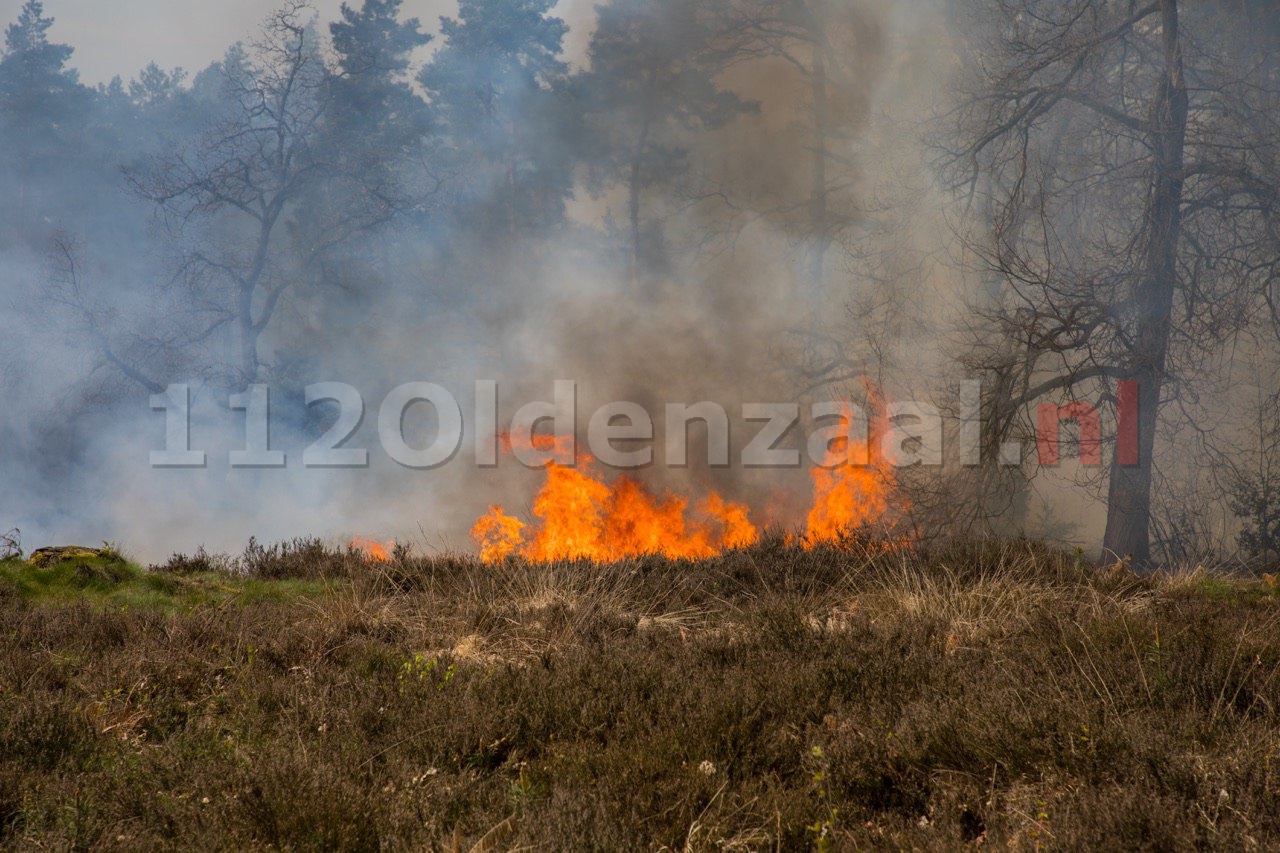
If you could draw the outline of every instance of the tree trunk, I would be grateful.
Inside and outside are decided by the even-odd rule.
[[[1150,563],[1150,522],[1154,443],[1170,335],[1172,306],[1176,280],[1176,257],[1180,236],[1183,180],[1183,155],[1188,111],[1179,40],[1177,0],[1161,0],[1164,69],[1151,112],[1148,135],[1153,149],[1152,188],[1146,223],[1147,235],[1143,272],[1135,295],[1138,314],[1130,370],[1139,388],[1138,437],[1138,465],[1121,466],[1117,449],[1111,465],[1107,521],[1102,548],[1120,558],[1130,556],[1138,566]]]
[[[508,154],[508,161],[506,165],[507,199],[508,227],[511,240],[513,247],[519,240],[518,205],[517,156],[519,141],[517,124],[513,117],[510,128],[511,148]]]
[[[629,263],[629,279],[633,292],[637,290],[640,277],[641,231],[640,215],[641,211],[642,171],[642,164],[650,128],[650,123],[647,117],[642,124],[631,167],[628,186],[629,194],[629,220],[631,241]]]
[[[811,94],[813,99],[814,145],[811,173],[810,223],[811,239],[808,276],[812,289],[815,309],[821,313],[825,295],[824,277],[826,253],[831,241],[831,231],[828,219],[826,163],[828,126],[827,84],[824,47],[820,34],[815,33],[813,39],[813,65],[811,81]]]
[[[252,314],[253,288],[241,286],[238,295],[238,304],[239,348],[240,374],[237,390],[241,392],[257,381],[259,368],[258,345],[259,329],[254,322]]]

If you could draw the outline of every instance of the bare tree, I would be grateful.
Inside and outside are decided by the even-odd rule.
[[[85,354],[92,360],[86,379],[94,390],[85,392],[91,397],[107,400],[118,397],[129,384],[153,394],[162,392],[172,377],[211,379],[205,347],[227,324],[230,316],[169,291],[150,294],[150,309],[146,314],[146,322],[139,322],[138,313],[122,302],[120,290],[86,269],[83,245],[66,231],[53,236],[47,257],[48,278],[40,290],[40,304],[51,309],[48,314],[51,330],[82,343]]]
[[[998,436],[1012,427],[1031,402],[1071,393],[1096,392],[1114,403],[1116,381],[1135,380],[1139,391],[1137,464],[1113,454],[1107,479],[1106,551],[1148,562],[1158,421],[1182,386],[1212,369],[1224,343],[1233,340],[1269,302],[1275,289],[1276,142],[1263,104],[1275,104],[1275,39],[1259,39],[1221,10],[1199,8],[1184,17],[1180,0],[1156,0],[1145,4],[1116,0],[968,0],[955,19],[967,36],[970,86],[953,118],[958,132],[949,161],[958,184],[986,219],[970,243],[999,285],[975,310],[978,345],[969,353],[970,366],[992,371],[998,378],[987,400]]]
[[[175,283],[205,308],[206,325],[191,332],[193,336],[207,335],[214,327],[231,327],[236,339],[226,382],[241,388],[261,377],[263,336],[272,323],[282,299],[291,291],[320,278],[316,264],[336,245],[392,216],[395,200],[344,173],[332,146],[323,145],[331,93],[309,5],[293,0],[267,18],[260,36],[248,53],[233,49],[222,64],[225,109],[194,145],[165,154],[129,178],[136,192],[156,204],[179,252]]]

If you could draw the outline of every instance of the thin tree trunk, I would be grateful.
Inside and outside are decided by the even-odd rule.
[[[811,241],[808,276],[810,285],[813,289],[815,307],[820,310],[825,297],[824,277],[826,253],[831,241],[831,233],[827,200],[828,195],[826,169],[828,127],[829,123],[826,69],[823,43],[820,35],[815,33],[813,40],[813,66],[811,82],[811,92],[813,100],[814,144],[811,179],[810,219]]]
[[[239,345],[240,378],[238,390],[242,391],[258,380],[260,368],[258,342],[262,331],[267,325],[273,312],[273,300],[268,299],[263,307],[262,316],[255,321],[253,308],[255,295],[258,291],[267,265],[272,233],[282,206],[274,203],[264,207],[259,225],[259,232],[254,257],[247,274],[237,282],[236,305]]]
[[[1130,556],[1139,566],[1150,562],[1150,523],[1153,476],[1153,455],[1158,411],[1165,375],[1176,274],[1176,257],[1180,236],[1183,177],[1183,153],[1187,121],[1187,99],[1179,41],[1177,0],[1161,0],[1164,70],[1151,112],[1149,136],[1154,151],[1151,199],[1148,214],[1144,271],[1136,294],[1139,313],[1131,369],[1139,387],[1138,438],[1138,465],[1121,466],[1118,451],[1111,464],[1107,522],[1102,547],[1118,557]]]
[[[508,156],[506,180],[507,184],[507,205],[509,234],[513,245],[518,242],[519,230],[517,208],[518,201],[517,196],[518,189],[516,160],[518,147],[518,131],[516,123],[512,118],[511,125],[511,138],[512,144]]]
[[[241,285],[238,294],[238,314],[240,357],[240,376],[237,390],[243,391],[258,379],[259,363],[257,343],[260,331],[253,321],[252,311],[253,287]]]
[[[650,128],[650,121],[646,118],[642,124],[631,167],[629,182],[629,207],[631,248],[629,262],[629,279],[633,291],[637,290],[640,277],[641,231],[640,215],[642,186],[641,182],[642,164]]]

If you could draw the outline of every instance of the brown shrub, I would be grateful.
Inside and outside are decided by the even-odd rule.
[[[1130,849],[1239,849],[1280,845],[1280,638],[1275,595],[1259,582],[1118,577],[1069,555],[1024,542],[969,542],[917,552],[852,541],[846,549],[800,551],[774,540],[703,562],[632,559],[618,563],[484,566],[468,558],[398,556],[380,565],[305,540],[264,549],[253,543],[240,563],[255,578],[330,578],[322,597],[250,603],[221,600],[166,611],[28,602],[15,594],[0,601],[0,847],[466,849],[488,833],[505,847],[572,849],[797,849],[820,843],[838,847],[949,849],[964,844]],[[210,557],[169,562],[167,572],[221,571]]]

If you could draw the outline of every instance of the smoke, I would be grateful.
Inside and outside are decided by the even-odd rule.
[[[817,376],[797,381],[796,362],[824,336],[846,334],[848,306],[867,285],[839,248],[857,218],[876,204],[873,176],[888,145],[872,144],[878,91],[891,81],[892,6],[840,2],[814,7],[831,39],[827,115],[828,198],[832,247],[816,286],[809,273],[815,103],[806,75],[755,43],[715,72],[716,85],[759,107],[715,129],[675,127],[666,143],[684,149],[677,175],[644,188],[642,217],[652,244],[641,281],[630,280],[625,259],[626,186],[589,187],[584,167],[576,166],[564,225],[513,239],[449,220],[450,193],[495,194],[482,175],[446,175],[441,194],[415,216],[401,219],[326,258],[326,285],[295,289],[263,336],[263,360],[272,366],[271,444],[288,455],[284,469],[233,469],[228,454],[245,446],[245,413],[228,409],[228,392],[217,379],[235,344],[216,336],[179,352],[166,352],[156,343],[184,310],[197,310],[173,274],[181,246],[122,181],[118,168],[199,139],[210,111],[198,104],[165,116],[162,137],[117,138],[91,167],[108,192],[78,205],[74,171],[53,165],[37,179],[58,202],[3,253],[4,292],[11,307],[4,359],[3,474],[0,520],[22,529],[27,543],[112,539],[145,559],[198,546],[235,550],[250,536],[270,540],[297,535],[395,537],[429,547],[466,548],[469,525],[490,501],[526,510],[540,477],[504,457],[495,470],[471,463],[474,380],[496,379],[500,389],[500,425],[526,402],[550,399],[554,379],[577,380],[580,437],[594,408],[613,399],[640,402],[655,419],[655,465],[638,473],[656,490],[696,493],[710,487],[751,505],[759,518],[794,524],[808,488],[806,472],[709,467],[701,425],[690,426],[690,466],[672,470],[663,463],[663,405],[713,400],[731,413],[733,459],[757,429],[739,418],[742,402],[801,401],[833,395]],[[418,379],[438,383],[456,395],[469,426],[459,455],[441,468],[425,471],[399,467],[378,447],[378,406],[391,387]],[[366,415],[346,446],[369,449],[369,467],[350,470],[304,468],[301,459],[335,414],[333,405],[306,409],[301,387],[321,380],[347,382],[365,397]],[[148,394],[102,355],[102,345],[156,377],[191,385],[190,442],[208,459],[203,468],[153,468],[148,454],[166,447],[165,412],[150,410]],[[585,3],[560,6],[568,26],[564,57],[573,69],[586,70],[595,10]],[[59,286],[51,245],[60,234],[71,234],[83,299],[70,306],[52,299]],[[565,148],[544,160],[577,157],[582,131],[570,105],[551,143]],[[425,442],[436,428],[429,406],[414,406],[405,416],[406,435]],[[81,133],[111,121],[111,95],[104,87],[86,107]],[[782,47],[812,64],[814,46],[800,40]],[[214,98],[210,71],[189,90]]]
[[[458,117],[435,116],[430,139],[396,151],[395,184],[418,195],[401,215],[326,252],[321,262],[290,266],[298,278],[261,335],[262,381],[271,387],[271,446],[287,454],[284,468],[234,468],[228,455],[246,446],[246,413],[228,408],[227,366],[236,360],[231,324],[190,346],[178,333],[222,305],[174,273],[196,241],[155,217],[155,206],[131,193],[118,167],[140,175],[150,157],[198,144],[216,112],[216,68],[182,85],[172,108],[143,116],[133,132],[121,117],[140,114],[106,86],[83,101],[79,138],[110,131],[89,156],[23,173],[49,200],[16,213],[24,228],[0,247],[0,289],[8,305],[2,357],[0,528],[19,526],[28,544],[110,539],[146,560],[195,547],[236,550],[250,537],[396,538],[430,549],[467,549],[470,524],[493,502],[526,514],[541,477],[505,456],[494,469],[473,464],[475,380],[498,381],[500,426],[525,402],[550,400],[555,379],[577,380],[578,437],[596,407],[618,399],[640,403],[655,420],[655,465],[634,473],[655,490],[697,495],[711,489],[750,506],[757,522],[798,525],[810,486],[807,470],[746,469],[735,460],[760,426],[741,420],[743,402],[808,402],[860,395],[868,377],[892,397],[942,401],[958,377],[948,325],[983,285],[962,254],[950,197],[936,181],[928,135],[956,63],[943,2],[854,0],[777,3],[743,0],[710,9],[712,83],[744,106],[723,123],[671,120],[645,166],[655,178],[641,187],[639,245],[629,245],[631,199],[625,169],[601,178],[602,162],[630,155],[620,142],[635,116],[582,95],[598,13],[590,2],[564,2],[554,11],[567,22],[556,92],[529,91],[540,113],[511,143],[509,125],[495,125],[481,138],[458,138]],[[379,447],[379,406],[393,387],[412,381],[436,382],[457,397],[467,426],[458,456],[432,471],[400,467]],[[346,382],[364,397],[364,418],[343,447],[369,450],[367,468],[304,468],[303,456],[338,416],[333,403],[307,408],[302,389],[317,382]],[[104,351],[166,384],[191,386],[190,446],[207,454],[203,468],[156,468],[148,454],[166,447],[166,417]],[[731,466],[709,466],[704,429],[690,427],[690,465],[672,469],[663,462],[665,404],[722,404],[731,415]],[[59,233],[74,238],[81,298],[70,299],[50,252]],[[402,426],[411,444],[430,443],[438,426],[429,405],[407,410]],[[273,252],[298,254],[309,196],[270,243]],[[404,83],[423,96],[416,74],[447,42],[443,34],[417,52]],[[508,223],[501,199],[514,183],[536,217]],[[625,1],[642,13],[689,13],[689,2]],[[400,19],[419,14],[430,33],[441,8],[407,2]],[[481,154],[514,145],[509,164],[494,170]],[[689,89],[662,96],[688,102],[707,93]],[[560,218],[555,180],[569,189]],[[217,222],[200,239],[227,239]],[[244,240],[232,253],[240,263],[253,247]],[[783,442],[803,448],[803,428]]]

